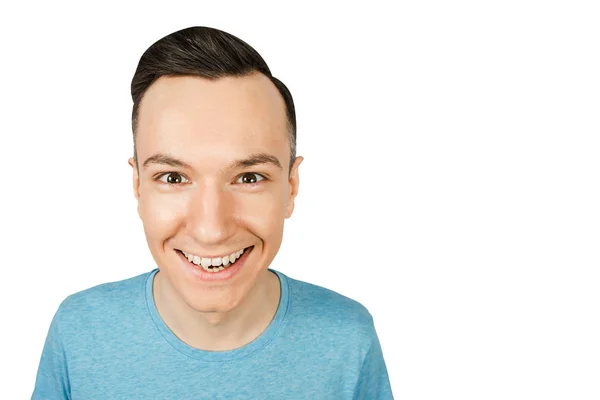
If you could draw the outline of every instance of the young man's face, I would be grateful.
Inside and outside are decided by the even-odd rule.
[[[196,311],[228,311],[239,305],[257,282],[266,279],[267,269],[280,248],[285,218],[291,217],[298,188],[298,167],[303,158],[298,157],[288,177],[290,154],[284,101],[276,88],[266,76],[257,73],[246,77],[228,77],[212,81],[197,77],[161,77],[148,88],[140,105],[136,143],[139,171],[134,166],[133,157],[128,162],[134,167],[133,185],[148,245],[165,283]],[[224,280],[210,280],[209,272],[199,272],[179,251],[199,256],[223,256],[254,246],[243,255],[241,266],[233,276]],[[146,161],[158,155],[178,160],[188,166]],[[241,160],[250,160],[257,155],[264,156],[253,159],[264,162],[235,163]],[[235,267],[235,263],[228,266],[223,273]]]

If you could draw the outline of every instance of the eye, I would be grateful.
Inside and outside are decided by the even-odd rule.
[[[176,172],[169,172],[162,174],[158,177],[156,179],[166,184],[171,185],[177,185],[181,184],[183,179],[187,180],[184,176]],[[167,177],[166,181],[161,178],[166,177]]]
[[[267,180],[265,179],[267,178],[260,174],[251,172],[250,172],[242,174],[239,178],[238,177],[237,183],[252,185],[263,180]]]

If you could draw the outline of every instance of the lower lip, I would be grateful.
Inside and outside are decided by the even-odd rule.
[[[250,247],[249,249],[245,250],[241,257],[231,266],[224,269],[218,272],[207,272],[201,267],[190,262],[180,251],[176,250],[184,265],[184,268],[192,274],[195,279],[203,281],[225,281],[230,279],[237,274],[239,270],[243,267],[247,258],[254,248],[255,247]]]

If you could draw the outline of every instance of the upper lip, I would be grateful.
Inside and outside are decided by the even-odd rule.
[[[244,249],[244,251],[254,246],[249,246],[247,247],[239,248],[236,250],[228,252],[221,253],[217,255],[206,255],[200,252],[194,252],[178,249],[179,250],[187,254],[191,254],[202,258],[221,258],[229,255],[243,249]]]

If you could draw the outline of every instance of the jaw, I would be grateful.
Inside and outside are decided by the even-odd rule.
[[[243,269],[225,284],[204,282],[199,285],[195,282],[191,282],[178,270],[177,266],[161,268],[155,278],[154,287],[156,303],[162,302],[162,309],[170,310],[180,316],[178,319],[182,320],[199,317],[208,324],[216,326],[223,323],[229,319],[248,319],[243,315],[259,315],[264,308],[265,303],[271,303],[274,295],[273,282],[275,277],[277,285],[276,295],[279,296],[279,279],[268,271],[268,267],[264,265],[265,260],[260,253],[261,248],[254,246],[249,255],[253,255],[247,270]],[[172,248],[173,253],[179,250]],[[175,257],[183,257],[176,253]]]

